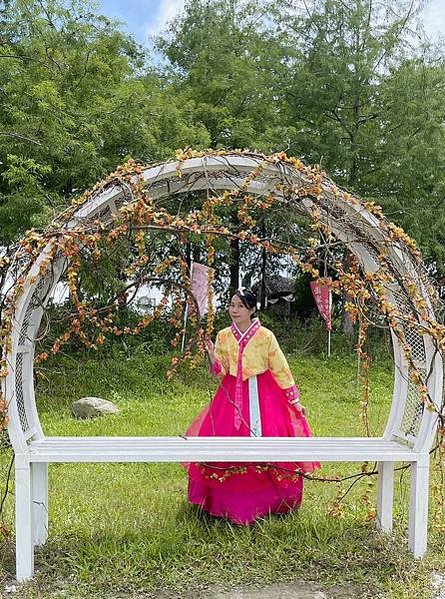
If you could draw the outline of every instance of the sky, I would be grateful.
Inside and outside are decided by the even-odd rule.
[[[117,19],[125,23],[123,28],[132,34],[139,43],[146,44],[150,36],[160,33],[167,22],[181,11],[184,5],[184,0],[99,0],[99,9],[104,15]],[[441,33],[445,32],[445,0],[429,0],[423,12],[423,21],[428,34],[434,39]]]
[[[105,15],[119,20],[125,23],[124,29],[132,33],[136,40],[142,44],[146,44],[148,40],[149,36],[157,34],[161,32],[167,22],[181,11],[184,5],[184,0],[99,0],[99,10]]]

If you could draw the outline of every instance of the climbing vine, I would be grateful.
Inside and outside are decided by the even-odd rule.
[[[188,210],[179,202],[158,200],[144,180],[145,166],[130,160],[92,189],[82,195],[45,230],[28,232],[13,251],[0,258],[0,272],[8,272],[9,285],[1,299],[1,336],[3,351],[0,372],[2,380],[6,377],[16,307],[27,287],[36,285],[41,277],[56,278],[55,270],[61,269],[69,298],[69,307],[62,326],[34,359],[40,365],[72,342],[93,350],[103,345],[108,337],[137,336],[162,317],[176,330],[172,340],[173,357],[167,376],[171,378],[181,362],[195,368],[205,356],[205,340],[214,333],[213,288],[209,286],[210,312],[202,322],[191,289],[189,266],[184,248],[199,241],[202,261],[213,267],[217,255],[235,241],[272,255],[289,257],[300,271],[308,273],[343,298],[344,308],[358,327],[357,353],[362,363],[361,408],[366,434],[371,435],[368,418],[370,357],[364,347],[371,324],[389,328],[399,340],[409,367],[410,377],[418,392],[418,401],[428,410],[436,412],[439,420],[440,452],[444,449],[444,408],[434,403],[428,389],[428,374],[419,369],[407,332],[430,337],[437,351],[445,350],[445,328],[431,314],[440,309],[437,293],[424,272],[419,251],[415,243],[403,230],[386,220],[379,205],[359,199],[339,188],[317,167],[307,167],[299,160],[282,153],[266,156],[242,152],[234,154],[252,159],[255,165],[247,175],[231,166],[230,176],[238,182],[234,189],[219,191],[207,185],[207,193]],[[142,315],[131,324],[121,322],[121,309],[129,304],[143,285],[158,285],[164,296],[152,313]],[[75,217],[81,207],[117,185],[125,199],[112,215],[83,218]],[[177,152],[174,178],[186,185],[195,181],[184,167],[187,160],[198,158],[218,158],[223,171],[232,152],[218,151],[197,152],[190,149]],[[276,236],[261,236],[258,225],[265,214],[283,213],[293,216]],[[347,264],[339,258],[338,247],[352,247],[358,243],[372,254],[376,267],[370,270],[351,252]],[[280,174],[263,194],[256,193],[255,184],[265,180],[271,167],[277,167]],[[344,222],[350,221],[347,244],[338,237],[338,205],[345,210]],[[295,213],[308,220],[309,235],[302,238],[293,225]],[[8,407],[2,391],[0,395],[0,428],[6,428],[8,420]],[[93,274],[112,273],[106,293],[101,293]],[[393,261],[393,248],[407,255],[412,273]],[[188,339],[183,352],[177,351],[184,332],[184,311],[186,305],[189,313]],[[354,214],[365,210],[370,219],[368,228],[354,224]],[[333,516],[341,513],[340,501],[344,493],[341,489],[331,511]],[[370,518],[374,516],[368,488],[363,498]],[[395,287],[401,290],[403,301],[390,300]],[[376,473],[365,465],[359,477]],[[336,480],[340,478],[305,475],[318,480]],[[422,283],[422,289],[414,282],[414,274]],[[45,297],[40,299],[45,310],[48,304]],[[335,227],[332,210],[337,210]],[[292,173],[298,173],[298,186]]]

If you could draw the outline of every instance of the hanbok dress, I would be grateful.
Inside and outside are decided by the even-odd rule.
[[[298,398],[299,394],[286,359],[273,333],[255,319],[246,332],[241,332],[234,323],[218,333],[215,345],[215,360],[212,371],[222,379],[219,387],[212,401],[199,415],[186,432],[186,436],[223,436],[288,437],[311,436],[310,428],[303,414],[290,402]],[[188,500],[213,515],[223,517],[237,524],[250,524],[257,518],[272,513],[285,513],[300,507],[303,491],[303,479],[300,473],[312,472],[321,465],[317,462],[267,463],[212,463],[184,463],[189,473]]]

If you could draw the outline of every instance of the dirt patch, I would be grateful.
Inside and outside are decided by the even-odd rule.
[[[304,599],[364,599],[368,598],[377,599],[383,599],[384,595],[380,595],[374,590],[361,586],[352,584],[348,585],[335,585],[327,589],[322,587],[319,583],[308,581],[295,581],[288,583],[276,583],[260,587],[250,586],[235,587],[231,588],[224,587],[210,586],[204,590],[197,591],[183,596],[184,599]],[[158,595],[159,599],[173,599],[173,595],[166,594],[164,595]]]
[[[326,589],[316,582],[310,581],[295,581],[287,583],[276,583],[263,586],[243,586],[231,588],[213,585],[179,594],[169,590],[160,590],[156,592],[131,592],[127,593],[117,592],[107,595],[105,599],[179,599],[238,599],[380,599],[385,596],[370,588],[352,584],[334,585]],[[12,583],[3,588],[4,596],[0,592],[0,597],[19,599],[26,587]],[[70,591],[59,590],[44,596],[51,597],[74,597]],[[437,595],[436,599],[445,599],[444,595]],[[99,597],[93,592],[92,597]]]

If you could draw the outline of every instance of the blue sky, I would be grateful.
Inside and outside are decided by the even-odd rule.
[[[137,41],[143,44],[147,42],[149,36],[160,32],[169,19],[170,19],[180,12],[184,5],[184,0],[128,0],[124,1],[114,0],[99,0],[99,11],[106,16],[118,19],[125,24],[124,29],[133,34]]]
[[[132,33],[138,42],[146,44],[149,36],[160,32],[168,20],[180,12],[184,5],[184,0],[98,0],[99,10],[107,16],[119,19],[125,23],[124,29]],[[425,27],[429,35],[435,38],[441,33],[445,31],[445,0],[429,0],[423,12],[423,19]]]

